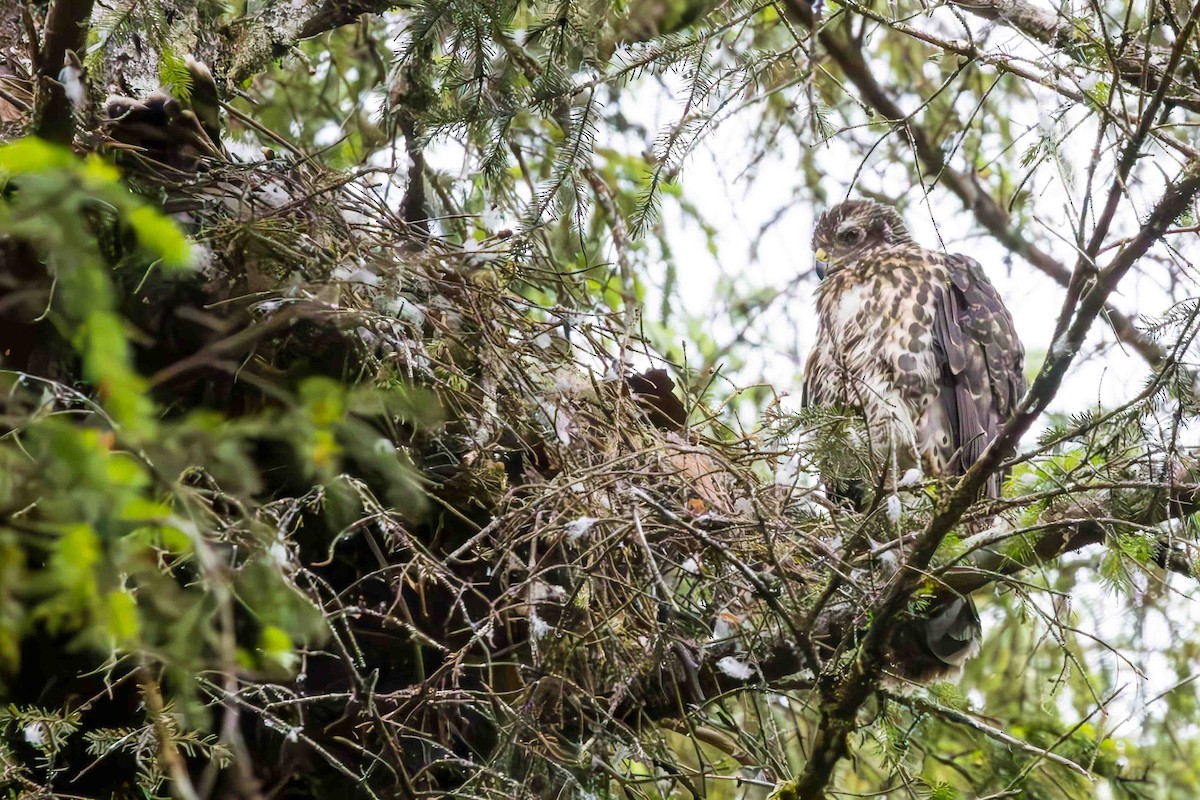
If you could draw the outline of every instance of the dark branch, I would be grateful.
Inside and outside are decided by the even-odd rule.
[[[957,171],[946,163],[944,153],[899,106],[888,91],[875,78],[861,51],[829,30],[822,29],[818,36],[821,46],[838,65],[861,94],[859,99],[887,119],[904,127],[925,173],[934,176],[954,194],[993,238],[1064,287],[1069,286],[1072,273],[1070,269],[1028,240],[1011,223],[1009,214],[978,180],[974,174]],[[1155,369],[1166,361],[1166,352],[1158,343],[1138,330],[1132,319],[1113,306],[1106,305],[1104,317],[1119,340],[1133,349]],[[785,0],[788,9],[804,26],[813,27],[813,17],[804,0]]]
[[[1064,18],[1020,0],[953,0],[954,4],[975,15],[1015,29],[1036,41],[1054,48],[1079,63],[1088,66],[1083,55],[1086,51],[1083,46],[1095,44],[1071,18]],[[1112,66],[1118,78],[1139,92],[1155,92],[1170,84],[1165,78],[1174,71],[1156,66],[1154,56],[1167,56],[1166,52],[1149,51],[1130,43],[1122,49]],[[1195,112],[1200,111],[1200,96],[1193,93],[1172,95],[1170,103]],[[1186,88],[1176,84],[1176,91]]]
[[[309,38],[353,22],[364,13],[379,13],[388,9],[409,4],[385,0],[326,0],[313,5],[298,34],[300,39]]]
[[[226,60],[221,71],[233,85],[255,74],[267,63],[286,54],[296,43],[353,22],[363,14],[380,13],[392,8],[411,6],[406,0],[325,0],[311,4],[305,3],[297,4],[284,0],[273,4],[261,13],[248,25],[241,19],[226,28],[224,39],[229,43],[224,48]]]
[[[74,136],[75,124],[73,110],[64,86],[59,81],[60,72],[66,63],[68,50],[79,53],[84,51],[93,4],[92,0],[54,0],[48,13],[42,48],[38,57],[37,82],[44,99],[38,104],[39,112],[34,131],[43,138],[62,144],[70,144]]]
[[[923,580],[939,546],[977,496],[983,484],[1015,450],[1016,444],[1054,397],[1096,316],[1108,309],[1108,297],[1131,267],[1187,208],[1200,188],[1200,168],[1190,164],[1178,181],[1166,191],[1143,227],[1083,293],[1064,336],[1057,340],[1042,369],[1014,415],[997,438],[958,483],[954,491],[943,500],[926,530],[914,542],[904,569],[899,572],[880,603],[857,655],[847,673],[819,684],[822,695],[821,720],[813,740],[810,758],[796,784],[800,798],[822,798],[837,764],[848,754],[848,737],[855,727],[858,712],[875,690],[881,669],[879,654],[888,632],[906,608],[913,592]],[[844,71],[866,103],[905,128],[927,173],[938,175],[990,231],[1008,233],[1007,214],[975,181],[947,167],[942,151],[933,144],[874,78],[860,49],[827,30],[819,32],[819,42]],[[790,11],[811,30],[816,22],[810,9],[799,0],[787,0]],[[1175,47],[1168,76],[1172,74],[1188,38],[1182,35]],[[1165,360],[1165,353],[1156,346],[1145,354],[1154,365]],[[1154,117],[1143,115],[1139,131]],[[1155,96],[1161,98],[1167,89],[1162,86]]]
[[[1114,522],[1102,523],[1101,519],[1077,517],[1044,529],[1019,556],[990,549],[972,560],[972,567],[953,567],[940,576],[939,580],[948,594],[970,594],[999,580],[1038,565],[1052,562],[1064,555],[1105,541]],[[1165,538],[1158,542],[1155,560],[1159,566],[1169,571],[1195,578],[1195,564],[1185,554],[1173,549],[1171,541]],[[1173,503],[1171,517],[1178,517],[1196,510],[1195,504],[1189,504],[1185,509]]]
[[[813,742],[813,754],[797,784],[800,798],[822,797],[836,765],[848,752],[848,737],[856,725],[857,714],[876,687],[881,668],[878,654],[891,627],[905,610],[913,593],[925,578],[928,567],[942,541],[973,502],[984,483],[1015,450],[1016,444],[1055,396],[1085,336],[1119,281],[1159,238],[1175,218],[1184,212],[1200,189],[1200,165],[1189,165],[1180,179],[1166,191],[1140,231],[1119,253],[1083,296],[1066,333],[1065,344],[1052,348],[1042,369],[1012,419],[941,504],[925,531],[915,540],[903,569],[899,572],[877,608],[858,655],[846,675],[825,690],[821,721]]]

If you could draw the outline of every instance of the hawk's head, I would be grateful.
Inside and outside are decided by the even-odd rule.
[[[816,256],[818,277],[822,278],[848,263],[856,261],[865,252],[897,243],[910,241],[910,237],[899,213],[893,207],[870,200],[852,200],[843,202],[825,211],[818,220],[813,235],[812,246]]]

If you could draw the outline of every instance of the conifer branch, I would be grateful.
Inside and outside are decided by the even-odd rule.
[[[1092,43],[1080,28],[1077,20],[1052,13],[1022,0],[952,0],[954,5],[972,14],[1016,30],[1033,40],[1049,46],[1080,64],[1087,66],[1081,54],[1084,46]],[[1171,86],[1170,104],[1195,112],[1200,111],[1200,94],[1179,82],[1172,83],[1167,77],[1173,74],[1172,68],[1156,66],[1169,53],[1164,49],[1148,49],[1131,40],[1124,44],[1113,63],[1112,68],[1117,77],[1138,92],[1157,92]]]
[[[972,213],[982,228],[1011,252],[1019,256],[1065,288],[1070,285],[1072,271],[1054,257],[1031,242],[1018,230],[1012,226],[1009,214],[975,175],[957,170],[946,163],[944,153],[900,107],[889,90],[876,79],[861,50],[829,30],[822,28],[817,35],[821,47],[845,73],[848,79],[861,93],[859,99],[883,117],[903,127],[924,172],[937,176],[937,180],[959,198],[965,209]],[[1104,308],[1104,318],[1120,341],[1133,349],[1153,368],[1161,367],[1166,361],[1167,353],[1158,343],[1138,330],[1134,320],[1111,304]],[[811,30],[816,22],[804,0],[785,0],[788,11]]]
[[[848,736],[857,727],[857,714],[878,685],[882,667],[879,653],[887,634],[908,605],[912,595],[923,580],[937,549],[976,497],[986,481],[1015,450],[1016,444],[1054,398],[1090,327],[1121,279],[1187,208],[1200,189],[1200,166],[1189,165],[1176,183],[1168,188],[1133,240],[1123,248],[1082,297],[1062,343],[1053,346],[1042,369],[1004,429],[940,505],[925,531],[913,543],[906,562],[877,607],[858,653],[846,675],[833,679],[823,688],[822,717],[813,744],[813,752],[797,784],[800,798],[822,798],[837,764],[849,753]]]

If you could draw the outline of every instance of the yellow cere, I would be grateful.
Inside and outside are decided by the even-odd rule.
[[[818,248],[815,252],[815,256],[816,260],[821,261],[827,261],[827,255],[826,251],[822,248]]]

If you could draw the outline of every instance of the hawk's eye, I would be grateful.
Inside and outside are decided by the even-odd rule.
[[[840,233],[839,238],[842,243],[851,245],[856,244],[862,239],[863,234],[862,230],[856,227],[852,227]]]

